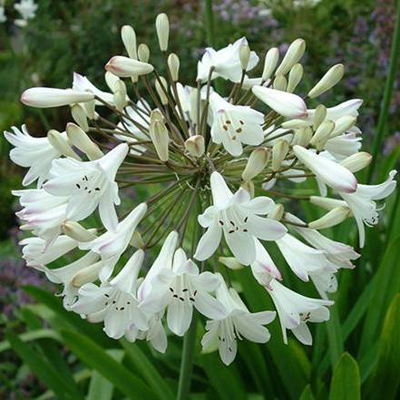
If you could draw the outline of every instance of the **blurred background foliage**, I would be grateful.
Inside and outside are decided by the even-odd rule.
[[[264,346],[241,342],[238,358],[230,368],[223,367],[216,354],[201,355],[197,347],[191,399],[360,399],[394,399],[398,393],[400,362],[400,299],[398,294],[400,286],[400,219],[398,194],[387,203],[382,223],[371,232],[356,271],[341,271],[340,284],[330,322],[314,329],[315,346],[306,348],[291,340],[288,346],[283,345],[277,323],[272,324],[272,340]],[[144,343],[132,344],[108,340],[99,327],[90,325],[77,316],[63,310],[60,301],[50,293],[57,290],[34,271],[27,269],[20,257],[17,242],[21,238],[14,215],[15,200],[9,191],[20,186],[21,172],[8,161],[8,144],[0,135],[0,312],[0,399],[81,399],[113,399],[172,398],[177,386],[182,341],[177,338],[170,340],[167,355],[157,355]],[[136,30],[139,42],[147,43],[151,50],[158,48],[153,22],[159,11],[168,13],[171,23],[171,50],[180,55],[182,83],[193,84],[198,59],[207,45],[204,1],[191,0],[39,0],[36,15],[24,28],[16,26],[13,0],[5,0],[6,21],[0,24],[0,131],[26,123],[31,134],[42,136],[51,127],[62,131],[70,118],[68,109],[41,110],[24,107],[19,103],[19,94],[30,86],[71,87],[73,71],[85,75],[100,88],[105,88],[103,67],[110,56],[124,53],[118,30],[123,24],[131,24]],[[361,97],[364,101],[358,125],[363,129],[364,149],[371,151],[390,58],[390,50],[396,15],[396,0],[259,0],[220,0],[213,3],[217,46],[224,46],[245,35],[251,46],[262,57],[270,46],[278,46],[283,52],[294,38],[303,37],[307,43],[303,89],[311,86],[333,63],[342,62],[346,67],[345,79],[326,98],[326,105],[331,106],[347,99]],[[380,151],[376,182],[382,181],[390,169],[395,168],[400,152],[400,83],[398,79],[394,85],[384,143]],[[245,289],[245,299],[254,311],[272,307],[261,288],[255,287],[248,271],[239,271],[234,276],[237,285]],[[350,223],[330,232],[331,237],[344,242],[356,243],[354,227]],[[151,63],[158,64],[161,57],[158,51],[151,52]],[[293,288],[300,287],[305,295],[309,289],[301,283],[291,282]],[[301,204],[307,217],[315,218],[305,204]],[[203,332],[199,324],[197,332],[199,340]],[[303,186],[297,189],[304,192],[311,188]]]

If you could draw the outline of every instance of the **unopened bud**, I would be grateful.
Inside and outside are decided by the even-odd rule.
[[[96,114],[95,109],[96,104],[95,100],[90,101],[85,103],[83,103],[83,106],[89,119],[93,120],[94,119],[96,118]]]
[[[111,72],[116,76],[124,78],[149,74],[154,70],[154,67],[150,64],[133,59],[127,57],[121,56],[113,56],[105,66],[106,70]]]
[[[71,107],[71,115],[75,122],[86,132],[89,130],[89,127],[85,110],[80,104],[76,104]]]
[[[115,106],[118,111],[121,111],[126,107],[127,103],[127,89],[125,83],[121,80],[119,80],[115,82],[114,89],[114,102]]]
[[[204,137],[200,135],[194,135],[196,136],[192,136],[185,141],[185,147],[192,156],[196,157],[200,157],[204,154],[205,150],[205,146]]]
[[[141,62],[148,63],[150,56],[150,51],[149,46],[143,43],[139,45],[138,50],[138,58]]]
[[[310,125],[309,121],[302,119],[292,119],[287,121],[286,121],[281,124],[281,127],[285,129],[295,129],[300,128],[307,127]]]
[[[291,68],[291,69],[289,73],[288,84],[286,90],[288,92],[293,93],[296,88],[302,79],[304,70],[302,65],[298,63]]]
[[[303,147],[307,147],[308,146],[313,135],[313,130],[309,127],[305,127],[296,130],[292,141],[292,145],[298,145]]]
[[[273,88],[276,90],[285,91],[287,87],[287,80],[285,76],[283,75],[276,75],[276,76],[273,82]]]
[[[340,164],[349,170],[354,173],[359,171],[365,168],[371,163],[372,159],[372,155],[366,152],[360,152],[352,155],[340,162]]]
[[[310,142],[313,145],[319,144],[323,146],[328,139],[330,135],[333,131],[335,127],[335,123],[333,121],[329,120],[325,120],[320,124]]]
[[[162,120],[160,122],[158,115],[154,117],[152,112],[150,119],[151,123],[150,124],[150,137],[155,147],[157,154],[161,161],[166,162],[169,158],[169,148],[168,150],[169,142],[169,136],[167,128]]]
[[[232,257],[219,257],[218,261],[230,269],[235,270],[239,270],[244,268],[244,267],[236,258]]]
[[[131,26],[127,25],[124,25],[121,29],[121,37],[125,48],[130,58],[135,59],[137,59],[137,46],[136,35],[134,30]]]
[[[97,279],[100,271],[104,266],[104,262],[103,261],[99,261],[82,269],[75,274],[72,278],[71,282],[73,286],[78,288],[87,283],[91,283]]]
[[[352,128],[355,125],[357,118],[349,115],[345,115],[337,120],[335,123],[335,128],[331,134],[329,138],[333,138],[342,134],[346,132]]]
[[[168,58],[168,65],[171,75],[171,77],[174,82],[178,81],[179,77],[179,73],[180,63],[179,58],[175,53],[171,53]]]
[[[254,181],[248,180],[250,181],[242,182],[240,186],[250,194],[251,198],[253,198],[255,194],[255,186],[253,182]]]
[[[239,51],[239,58],[241,66],[242,71],[246,71],[247,69],[250,58],[250,52],[251,54],[250,48],[247,43],[244,43],[240,46]]]
[[[68,123],[66,129],[67,135],[70,143],[79,149],[87,155],[90,160],[94,160],[100,158],[104,155],[103,153],[99,148],[89,137],[79,126],[73,123]]]
[[[316,97],[327,91],[337,84],[342,78],[344,74],[344,68],[343,64],[337,64],[329,69],[326,73],[316,85],[309,91],[308,96],[312,98]]]
[[[242,174],[242,178],[244,181],[248,181],[252,179],[260,173],[264,169],[267,164],[269,160],[270,153],[268,149],[263,147],[261,147],[256,149],[251,153],[245,168]]]
[[[325,197],[315,196],[310,196],[310,202],[313,204],[321,207],[328,210],[333,210],[333,209],[338,207],[347,206],[347,204],[344,200],[333,199]]]
[[[276,67],[279,59],[279,52],[278,48],[271,48],[267,53],[265,57],[264,67],[262,76],[262,80],[265,81],[270,78]]]
[[[47,135],[47,137],[51,145],[60,153],[66,157],[71,157],[77,160],[81,160],[79,156],[74,152],[67,140],[61,133],[55,130],[50,130]]]
[[[324,229],[332,227],[341,223],[351,215],[351,211],[348,207],[342,206],[344,207],[338,207],[333,209],[326,214],[322,217],[316,220],[309,223],[308,226],[311,229]]]
[[[168,104],[168,97],[167,93],[168,87],[166,79],[164,77],[160,76],[158,80],[157,78],[155,81],[155,86],[156,90],[161,102],[161,104],[166,105]]]
[[[69,220],[64,222],[61,226],[61,231],[66,235],[75,240],[79,242],[88,242],[93,240],[96,239],[96,236],[92,230],[88,230],[86,229],[76,221]]]
[[[289,144],[286,140],[280,139],[274,145],[272,151],[272,170],[277,172],[280,168],[289,150]]]
[[[169,31],[169,23],[168,16],[164,13],[162,13],[157,16],[156,21],[156,28],[160,49],[161,51],[165,51],[168,49]]]
[[[143,239],[141,235],[138,231],[135,230],[130,241],[130,245],[138,249],[143,248],[145,244]]]
[[[284,206],[281,204],[276,204],[273,209],[268,215],[268,219],[269,218],[279,221],[281,220],[284,214]]]
[[[326,118],[327,114],[327,110],[325,106],[321,104],[316,108],[313,120],[313,128],[315,132],[320,125]]]
[[[276,75],[280,74],[284,75],[289,72],[292,67],[300,60],[304,53],[306,48],[306,43],[303,39],[299,38],[292,42],[287,51],[280,65],[276,71]]]

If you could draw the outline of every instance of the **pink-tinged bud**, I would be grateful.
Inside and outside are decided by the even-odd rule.
[[[252,89],[253,94],[279,114],[285,117],[292,118],[300,118],[306,116],[307,112],[307,108],[305,103],[302,98],[294,94],[278,90],[267,88],[260,86],[254,86]]]
[[[71,89],[62,89],[42,87],[36,87],[25,90],[22,94],[20,100],[23,104],[38,108],[47,108],[56,107],[78,103],[87,102],[94,99],[94,94],[90,92],[84,92]]]
[[[339,192],[350,193],[354,193],[357,189],[357,181],[354,175],[347,169],[341,165],[329,159],[315,153],[300,146],[297,145],[293,146],[293,151],[297,158],[312,172],[326,184]]]
[[[122,56],[113,56],[105,66],[106,70],[120,77],[125,78],[134,76],[145,75],[150,73],[155,69],[152,65],[137,60]]]

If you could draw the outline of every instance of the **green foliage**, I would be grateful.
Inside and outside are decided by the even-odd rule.
[[[333,372],[330,390],[329,400],[360,400],[360,378],[359,369],[356,361],[348,353],[344,353],[338,363]]]

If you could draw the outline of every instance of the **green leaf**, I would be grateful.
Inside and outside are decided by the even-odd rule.
[[[386,400],[395,399],[400,382],[400,331],[398,326],[400,319],[400,294],[397,294],[393,299],[386,315],[379,343],[377,364],[376,369],[372,378],[371,386],[371,394],[370,398],[381,398]]]
[[[18,355],[28,366],[33,373],[49,388],[55,393],[58,399],[63,400],[83,400],[83,396],[77,389],[76,385],[72,385],[70,381],[65,379],[50,365],[45,361],[27,344],[22,341],[16,336],[7,333],[6,337],[13,349]]]
[[[104,377],[111,382],[125,395],[132,399],[156,399],[158,398],[153,391],[126,368],[111,357],[99,346],[89,338],[79,333],[67,331],[62,331],[61,333],[67,347],[75,354],[89,367],[96,370]]]
[[[359,369],[356,361],[348,353],[344,353],[338,363],[334,370],[330,389],[329,400],[360,400],[360,378]]]
[[[114,389],[114,385],[108,380],[95,370],[94,370],[90,381],[88,394],[85,400],[111,400],[113,396]],[[121,363],[124,356],[123,350],[107,350],[106,353],[118,362]]]
[[[134,343],[130,343],[125,339],[121,339],[120,342],[125,350],[127,355],[140,373],[152,390],[160,396],[160,398],[173,400],[175,397],[170,388],[166,383],[165,379],[161,376],[156,368],[146,356],[139,348],[138,344]]]
[[[338,312],[338,307],[336,303],[330,307],[330,319],[326,322],[327,334],[329,346],[329,350],[332,367],[336,365],[344,349],[343,343],[343,339],[339,317]],[[336,293],[331,299],[336,299]]]
[[[314,400],[314,398],[310,385],[307,385],[303,391],[301,395],[299,400]]]
[[[61,340],[60,336],[54,331],[50,329],[39,329],[41,330],[37,330],[23,333],[18,336],[18,338],[24,342],[34,341],[35,340],[39,339],[50,338],[59,341]],[[8,340],[3,340],[5,341],[0,342],[0,353],[7,350],[11,348],[11,346]]]

